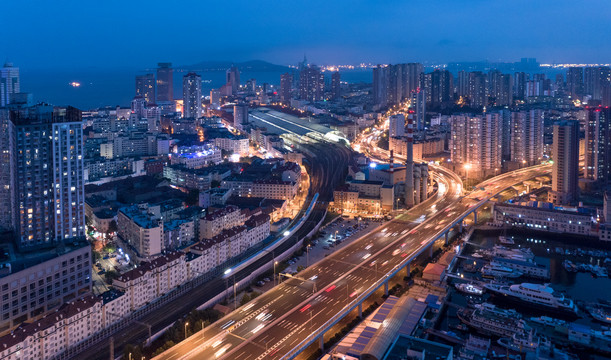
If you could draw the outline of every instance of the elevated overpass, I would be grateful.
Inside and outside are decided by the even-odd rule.
[[[322,339],[324,334],[354,309],[362,310],[362,304],[369,296],[382,287],[387,291],[389,280],[401,271],[409,271],[413,260],[419,255],[431,250],[435,241],[445,236],[452,228],[461,224],[464,219],[493,197],[512,185],[549,172],[549,166],[538,166],[498,176],[479,185],[477,190],[463,198],[461,182],[456,175],[442,168],[436,168],[435,175],[440,186],[437,194],[404,214],[339,250],[299,273],[301,279],[315,279],[318,291],[313,294],[311,284],[295,279],[288,280],[217,322],[204,331],[198,333],[159,356],[158,359],[222,358],[239,360],[252,359],[292,359],[309,345]],[[227,331],[226,324],[240,324]]]

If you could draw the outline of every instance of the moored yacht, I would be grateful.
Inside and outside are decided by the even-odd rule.
[[[482,276],[490,278],[500,277],[507,278],[517,278],[523,276],[522,272],[516,270],[499,264],[496,262],[492,262],[484,266],[481,270]]]
[[[510,336],[516,333],[521,333],[529,328],[525,321],[521,319],[521,315],[514,310],[507,310],[499,308],[492,304],[488,303],[484,303],[480,305],[477,305],[475,309],[461,309],[457,314],[461,321],[483,334],[497,336]]]
[[[479,296],[483,294],[483,290],[482,288],[470,283],[460,283],[455,285],[456,289],[464,293],[466,293],[472,295],[477,295]]]
[[[567,315],[577,315],[577,307],[571,299],[566,298],[563,294],[556,291],[547,284],[520,283],[522,284],[508,285],[486,284],[484,288],[491,293],[503,299],[520,302],[532,307],[538,308]]]

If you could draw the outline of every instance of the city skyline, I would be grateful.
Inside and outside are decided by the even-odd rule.
[[[602,63],[611,55],[611,51],[600,46],[604,39],[604,24],[611,11],[611,7],[604,1],[589,2],[587,7],[576,9],[572,1],[492,3],[477,0],[456,4],[446,1],[429,4],[394,2],[380,7],[368,1],[355,2],[337,1],[332,3],[308,2],[285,4],[235,1],[231,4],[190,3],[183,6],[165,7],[162,12],[153,4],[123,3],[112,6],[98,5],[55,7],[43,2],[28,3],[27,8],[16,2],[5,5],[5,10],[12,15],[6,18],[5,26],[15,30],[13,36],[0,39],[0,58],[34,69],[58,69],[143,68],[154,64],[154,59],[165,59],[176,64],[188,64],[204,60],[228,59],[235,61],[258,59],[289,65],[306,54],[314,63],[394,63],[408,60],[424,62],[474,61],[482,59],[511,61],[524,55],[538,58],[544,62]],[[122,24],[116,28],[106,21],[108,17],[120,19],[124,16],[131,21],[118,22]],[[159,46],[133,40],[144,35]],[[91,44],[108,44],[110,51],[100,51],[100,47]],[[202,14],[206,14],[206,29],[201,28],[200,21]],[[201,41],[201,46],[183,46],[194,41]],[[231,24],[230,28],[223,28],[228,18]],[[588,29],[588,37],[579,29]],[[36,41],[37,47],[25,46]],[[497,21],[501,13],[504,21]],[[598,11],[589,11],[590,6]]]

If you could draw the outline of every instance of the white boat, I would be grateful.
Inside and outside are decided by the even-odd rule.
[[[568,260],[564,260],[562,264],[566,271],[567,270],[569,272],[578,272],[579,270],[578,268],[572,261]]]
[[[485,277],[494,278],[498,277],[507,278],[517,278],[523,275],[520,271],[515,270],[505,266],[502,266],[493,262],[484,266],[481,270],[482,275]]]
[[[460,283],[455,285],[456,289],[462,292],[467,294],[480,296],[483,295],[483,288],[474,285],[470,283]]]
[[[563,320],[559,319],[552,318],[547,316],[542,316],[538,317],[532,317],[529,319],[533,322],[544,325],[549,326],[555,327],[558,326],[566,326],[567,322]]]
[[[521,302],[533,308],[537,308],[573,316],[577,316],[577,308],[573,301],[562,294],[556,291],[547,284],[520,283],[522,284],[508,285],[486,284],[484,288],[494,295],[507,300]]]
[[[605,310],[605,309],[598,307],[589,307],[588,310],[591,316],[596,320],[604,323],[611,324],[611,312]]]
[[[499,236],[499,238],[498,238],[500,243],[506,245],[511,245],[515,244],[515,241],[513,239],[513,238],[505,236]]]
[[[476,305],[476,309],[461,309],[457,314],[458,318],[463,322],[483,334],[497,336],[510,336],[516,333],[522,333],[530,328],[525,321],[521,319],[521,315],[514,310],[507,310],[499,308],[492,304],[488,303],[484,303],[480,305]]]
[[[508,349],[522,353],[529,352],[536,352],[540,347],[547,347],[552,346],[547,339],[534,335],[532,331],[526,333],[516,333],[509,337],[502,338],[497,341],[498,344]]]

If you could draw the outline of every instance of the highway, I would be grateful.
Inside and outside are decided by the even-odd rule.
[[[279,358],[308,337],[355,298],[399,265],[408,262],[443,232],[446,227],[476,204],[481,204],[508,187],[534,177],[549,173],[550,166],[541,166],[499,176],[479,184],[477,190],[463,198],[460,181],[453,173],[435,166],[434,176],[439,184],[439,191],[435,196],[404,214],[318,262],[298,274],[306,282],[291,278],[202,331],[157,357],[155,359],[212,359],[216,358],[237,359],[270,359]]]
[[[314,193],[319,193],[319,201],[313,209],[309,219],[304,224],[295,234],[276,249],[276,253],[280,253],[290,248],[300,239],[307,235],[326,214],[326,203],[332,199],[334,188],[344,180],[344,174],[334,169],[345,169],[350,157],[350,149],[334,145],[304,145],[312,155],[305,156],[310,164],[309,168],[311,179],[310,198]],[[194,287],[187,294],[156,310],[144,316],[138,321],[151,325],[153,333],[159,331],[226,289],[225,279],[219,277],[200,286]],[[135,344],[144,342],[149,334],[147,328],[137,323],[133,323],[113,335],[116,354],[120,353],[123,346],[128,343]],[[109,356],[108,342],[96,344],[77,354],[76,358],[106,360]],[[255,269],[271,264],[273,255],[268,253],[254,263],[235,273],[236,282],[249,275]],[[309,204],[308,199],[305,206]]]

